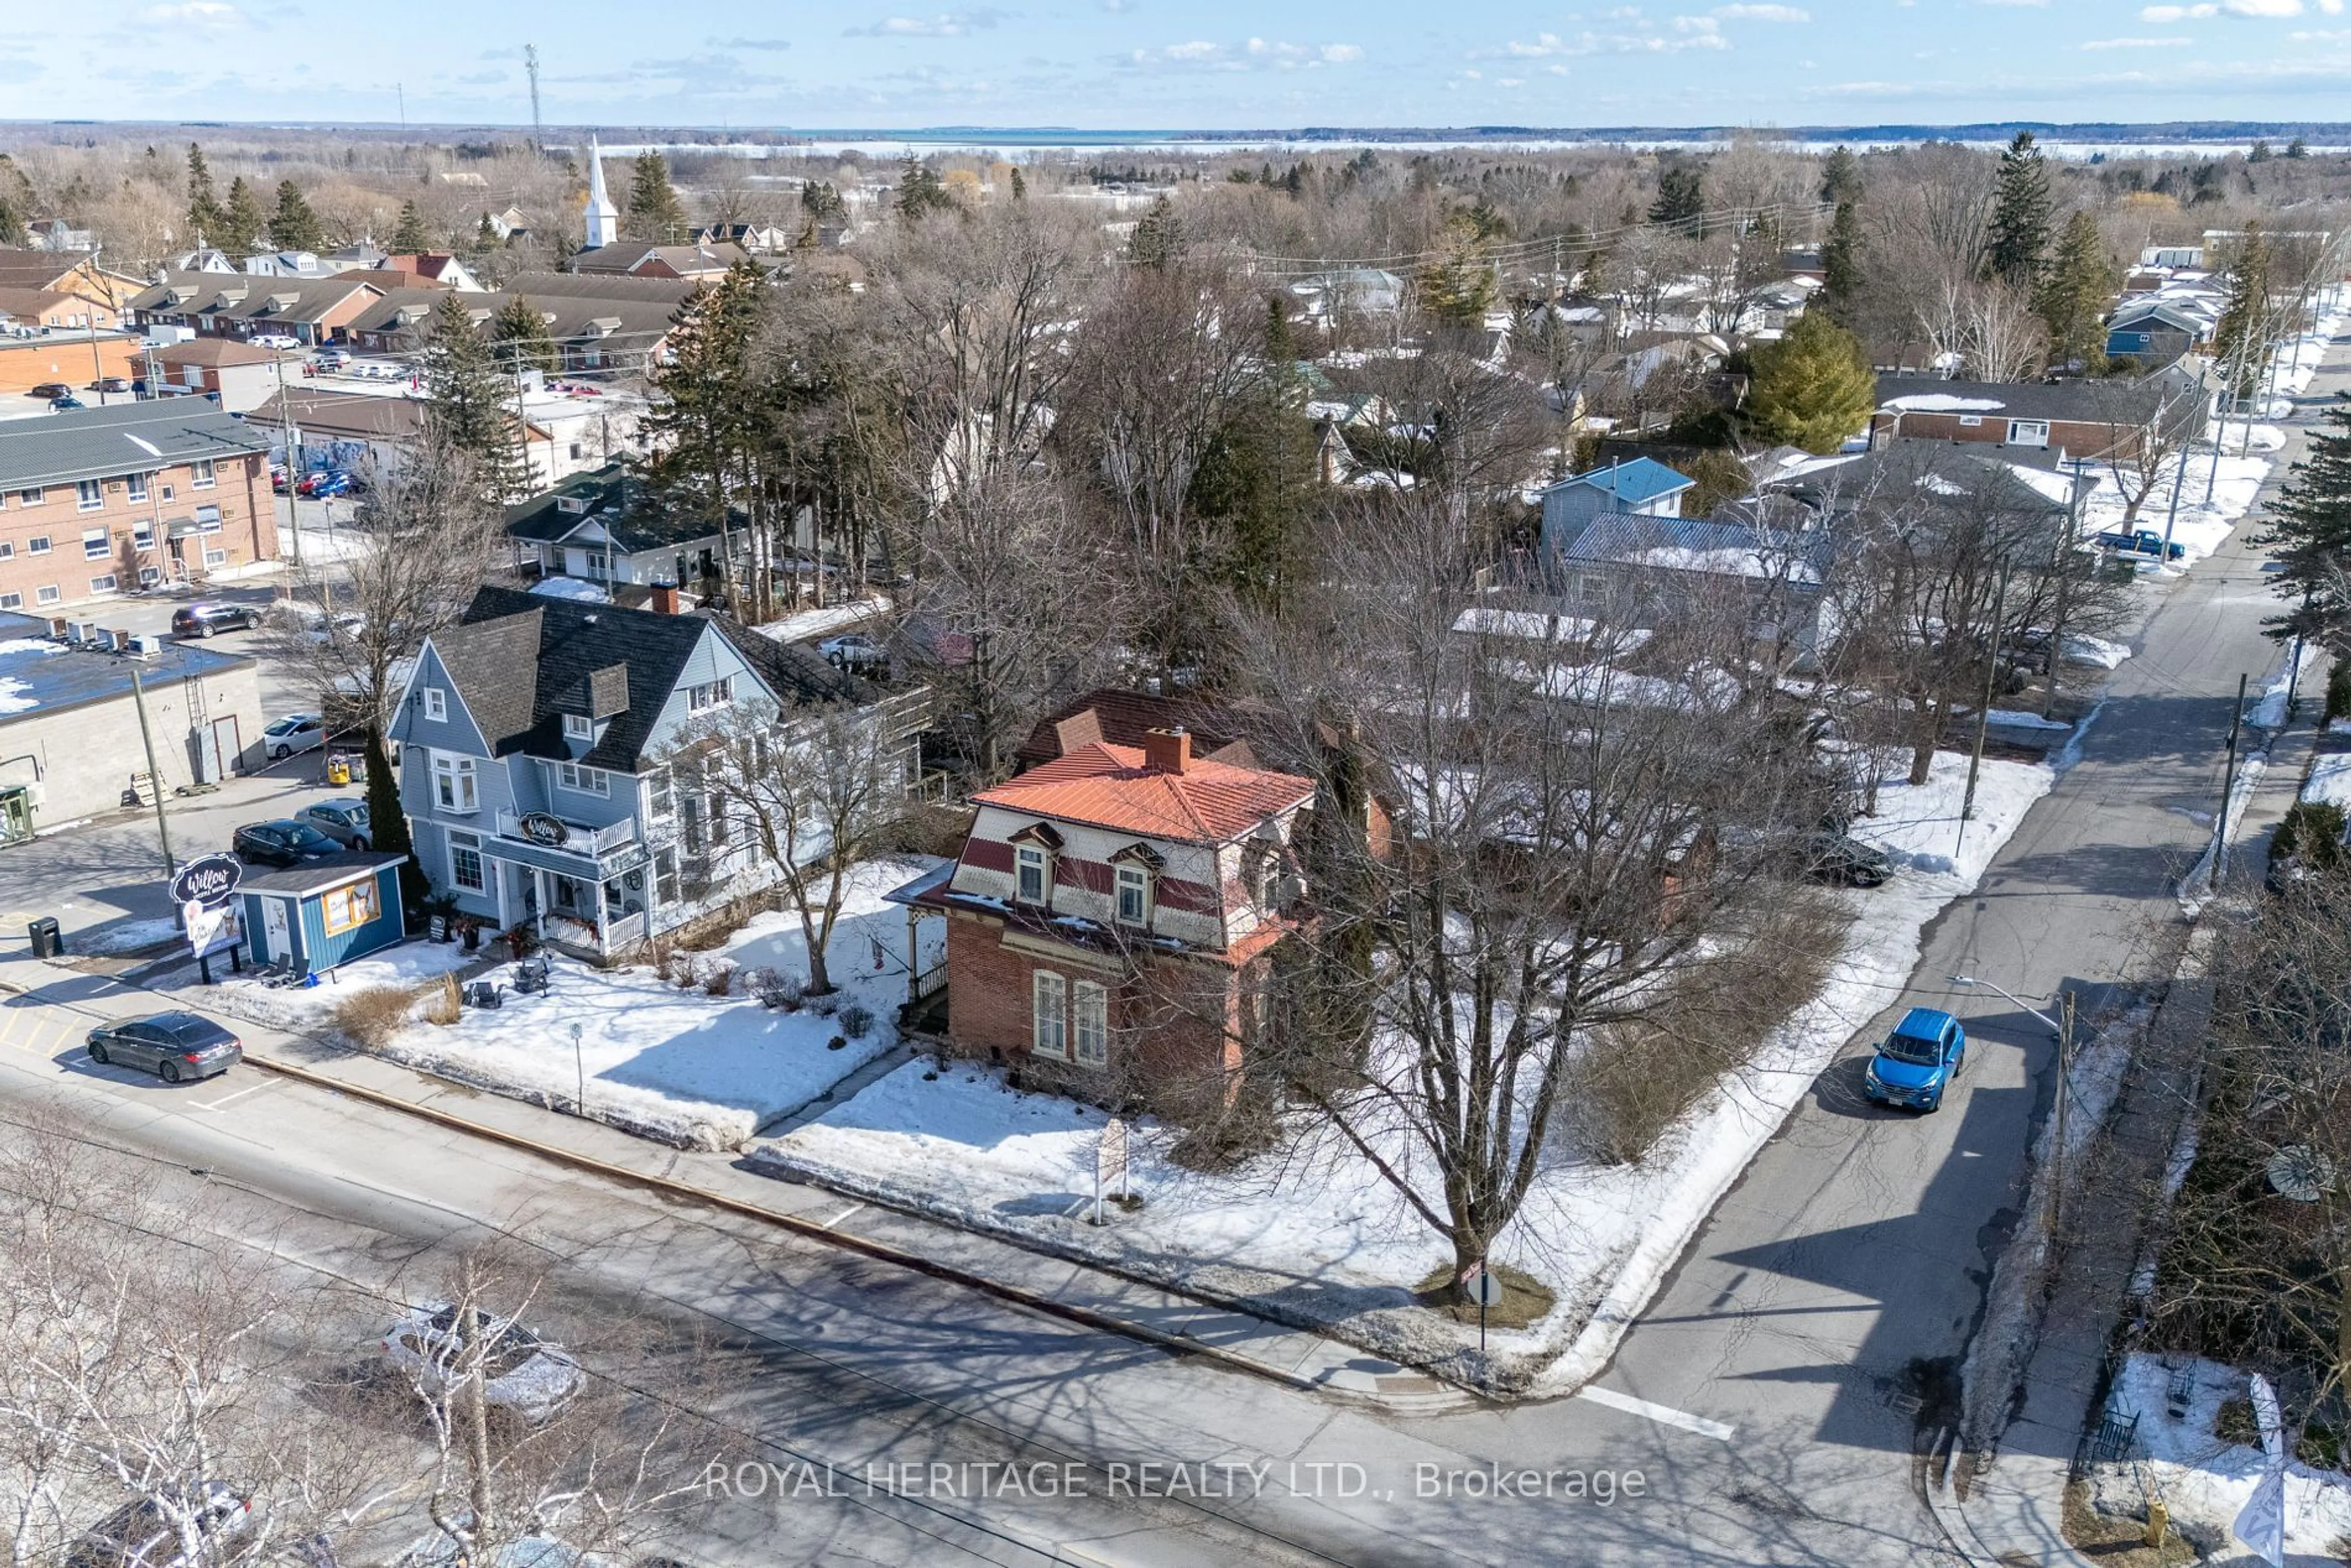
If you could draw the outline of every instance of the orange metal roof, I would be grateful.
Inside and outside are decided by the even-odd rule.
[[[1142,749],[1095,742],[1081,747],[972,798],[977,802],[1143,836],[1202,843],[1220,843],[1242,835],[1270,817],[1311,800],[1314,785],[1304,778],[1195,758],[1181,775],[1148,768]]]

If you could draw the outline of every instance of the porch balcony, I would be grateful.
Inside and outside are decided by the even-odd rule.
[[[584,855],[600,857],[611,851],[634,841],[637,835],[634,819],[626,819],[598,828],[564,821],[568,837],[557,847]],[[503,808],[496,812],[496,831],[500,837],[525,842],[535,842],[521,829],[523,814]]]

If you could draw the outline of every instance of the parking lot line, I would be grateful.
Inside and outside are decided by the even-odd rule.
[[[275,1086],[275,1081],[264,1080],[250,1084],[243,1089],[214,1101],[193,1103],[196,1108],[215,1111],[248,1094]]]

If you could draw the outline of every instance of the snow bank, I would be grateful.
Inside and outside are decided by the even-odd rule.
[[[1474,1372],[1476,1333],[1411,1305],[1410,1288],[1451,1255],[1359,1155],[1320,1148],[1311,1160],[1278,1154],[1227,1175],[1203,1176],[1165,1159],[1170,1131],[1144,1124],[1134,1140],[1133,1177],[1144,1207],[1100,1228],[1087,1223],[1101,1113],[1057,1097],[1017,1092],[988,1070],[914,1061],[820,1117],[749,1152],[754,1164],[1132,1274],[1339,1336],[1407,1363]],[[1877,814],[1853,831],[1908,867],[1878,890],[1841,894],[1856,915],[1829,984],[1635,1166],[1606,1166],[1551,1154],[1516,1221],[1496,1240],[1491,1254],[1545,1281],[1561,1305],[1531,1329],[1490,1335],[1497,1380],[1546,1394],[1569,1391],[1596,1373],[1717,1202],[1844,1045],[1908,982],[1925,925],[1951,900],[1971,890],[1995,852],[2056,777],[2050,766],[1986,761],[1971,821],[1959,822],[1968,758],[1939,752],[1925,786],[1883,781]]]
[[[2335,753],[2318,757],[2314,759],[2300,793],[2302,800],[2330,803],[2351,811],[2351,753]]]
[[[798,612],[758,625],[755,630],[782,643],[825,636],[860,623],[887,612],[891,605],[887,598],[856,600]]]
[[[2224,1441],[2213,1432],[2223,1404],[2249,1398],[2247,1375],[2232,1368],[2199,1358],[2182,1358],[2168,1367],[2163,1357],[2140,1352],[2128,1356],[2116,1374],[2106,1408],[2126,1420],[2137,1416],[2137,1437],[2147,1458],[2139,1466],[2103,1465],[2096,1479],[2099,1491],[2117,1511],[2143,1507],[2142,1483],[2165,1500],[2173,1521],[2185,1530],[2235,1544],[2228,1531],[2263,1471],[2265,1458],[2254,1446]],[[2285,1475],[2285,1547],[2288,1553],[2334,1561],[2337,1541],[2351,1533],[2351,1484],[2344,1477],[2290,1461]],[[2175,1386],[2186,1399],[2173,1404]]]

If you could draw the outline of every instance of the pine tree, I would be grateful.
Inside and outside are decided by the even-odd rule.
[[[219,243],[225,225],[225,218],[217,200],[214,181],[199,144],[191,141],[188,148],[187,216],[192,243]]]
[[[1435,321],[1456,328],[1480,327],[1496,297],[1496,284],[1487,246],[1473,214],[1458,212],[1447,223],[1435,256],[1419,269],[1417,280],[1421,308]]]
[[[558,349],[543,312],[524,295],[516,294],[491,320],[488,338],[494,359],[502,367],[520,366],[547,372],[555,371],[559,361]]]
[[[1876,376],[1857,340],[1822,311],[1808,310],[1781,340],[1755,350],[1747,418],[1758,434],[1770,441],[1792,444],[1813,453],[1830,454],[1864,427],[1876,403]]]
[[[1649,223],[1662,225],[1690,222],[1702,218],[1705,209],[1700,171],[1694,163],[1672,162],[1659,169],[1657,193],[1648,212]]]
[[[408,255],[429,253],[434,249],[434,239],[412,198],[402,203],[390,246],[392,254]]]
[[[690,295],[674,316],[667,356],[646,370],[654,402],[644,422],[643,435],[658,455],[647,469],[648,488],[664,503],[687,514],[705,516],[722,540],[723,591],[731,601],[737,598],[731,533],[734,498],[750,498],[754,486],[747,482],[766,403],[751,350],[767,305],[764,281],[756,268],[737,265],[716,284]]]
[[[1857,201],[1862,193],[1860,162],[1846,146],[1839,145],[1831,152],[1823,163],[1821,200],[1840,206]]]
[[[220,243],[224,248],[238,253],[251,253],[260,249],[267,229],[266,217],[252,187],[241,175],[233,180],[223,218],[223,233]]]
[[[504,402],[512,389],[471,312],[466,296],[453,290],[443,293],[428,319],[423,360],[426,404],[423,420],[428,438],[469,455],[485,495],[493,501],[509,501],[528,493],[529,480],[517,444],[517,422]]]
[[[1020,169],[1016,166],[1011,169],[1009,178],[1009,188],[1010,199],[1015,202],[1024,202],[1027,198],[1027,187],[1024,176]]]
[[[956,204],[937,173],[910,153],[902,162],[895,200],[896,210],[903,220],[917,220],[931,213],[956,211]]]
[[[2271,256],[2266,238],[2257,220],[2247,225],[2230,266],[2228,298],[2215,329],[2214,351],[2226,379],[2223,391],[2232,401],[2252,397],[2259,380],[2262,357],[2270,350],[2271,327],[2268,319]]]
[[[32,183],[6,153],[0,152],[0,246],[23,246],[28,238],[27,225],[37,205]]]
[[[2258,163],[2269,162],[2275,155],[2267,139],[2256,139],[2249,149],[2247,159],[2248,163]]]
[[[2114,300],[2117,286],[2117,270],[2107,252],[2095,216],[2085,209],[2070,217],[2042,283],[2035,307],[2048,328],[2053,365],[2075,367],[2084,374],[2095,374],[2104,369],[2105,315]]]
[[[1821,251],[1823,283],[1817,306],[1841,325],[1851,326],[1862,285],[1861,237],[1855,201],[1848,199],[1840,201]]]
[[[281,249],[316,252],[326,248],[324,227],[299,188],[292,180],[284,180],[276,190],[276,207],[268,225],[272,244]]]
[[[684,207],[672,184],[665,162],[658,152],[648,149],[632,160],[631,184],[622,215],[632,235],[662,244],[676,244],[684,240],[687,222]]]
[[[1988,231],[1985,266],[1991,277],[2028,287],[2037,283],[2049,239],[2051,200],[2047,167],[2030,131],[2019,131],[2001,158],[1995,203]]]
[[[1186,245],[1183,224],[1166,194],[1156,197],[1130,235],[1127,258],[1136,265],[1164,269],[1180,258]]]
[[[1278,296],[1268,298],[1263,379],[1236,402],[1232,414],[1216,434],[1194,479],[1189,499],[1196,516],[1222,533],[1226,579],[1243,603],[1278,613],[1304,568],[1317,458],[1315,429],[1303,412],[1307,396],[1284,303]]]
[[[2304,160],[2309,156],[2308,145],[2304,136],[2296,135],[2289,143],[2284,155],[2288,160]]]
[[[2294,607],[2265,622],[2272,636],[2301,635],[2322,645],[2338,661],[2351,658],[2351,401],[2342,401],[2325,413],[2331,431],[2312,433],[2306,455],[2292,466],[2290,480],[2270,509],[2271,529],[2255,542],[2280,564],[2272,580],[2273,591]]]

